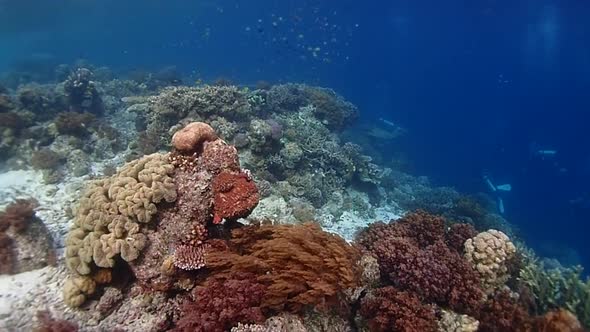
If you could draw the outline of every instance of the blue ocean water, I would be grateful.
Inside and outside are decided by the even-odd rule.
[[[411,164],[410,173],[429,176],[436,185],[453,186],[466,193],[487,192],[484,173],[497,184],[511,184],[513,190],[502,194],[506,218],[519,228],[521,236],[542,255],[559,259],[565,264],[581,263],[590,267],[590,250],[586,244],[590,217],[590,138],[587,132],[590,106],[590,42],[589,3],[582,1],[308,1],[99,1],[0,1],[1,70],[37,66],[40,70],[61,63],[71,63],[80,58],[124,72],[134,69],[156,70],[166,66],[173,66],[192,80],[224,77],[241,84],[252,85],[260,79],[272,82],[301,82],[333,88],[360,108],[362,120],[378,122],[380,118],[400,125],[408,131],[395,148],[403,150]]]

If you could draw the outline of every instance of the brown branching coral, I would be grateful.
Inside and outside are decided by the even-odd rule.
[[[499,292],[489,299],[486,302],[482,307],[478,318],[480,322],[480,327],[479,331],[484,332],[488,331],[492,332],[513,331],[532,331],[533,318],[529,314],[527,309],[521,301],[519,301],[517,294],[512,293],[508,290],[504,290]]]
[[[422,332],[437,331],[437,323],[434,308],[421,302],[420,298],[413,294],[408,292],[399,291],[393,287],[386,287],[377,289],[363,299],[361,303],[361,315],[368,320],[370,331],[384,332],[389,331]]]
[[[13,203],[9,204],[3,212],[0,212],[0,233],[8,229],[8,228],[12,228],[16,233],[24,231],[35,216],[35,211],[34,209],[38,207],[38,202],[34,199],[16,199]]]
[[[454,243],[451,247],[445,240],[450,239],[456,242],[455,236],[448,237],[445,231],[444,219],[419,211],[387,224],[377,223],[372,225],[358,236],[358,243],[364,249],[377,257],[382,275],[389,282],[401,290],[414,292],[427,301],[442,305],[447,306],[460,313],[471,313],[476,312],[484,299],[484,294],[480,286],[479,276],[473,268],[456,249]]]
[[[414,244],[420,247],[424,247],[432,244],[436,241],[444,238],[445,232],[444,226],[445,222],[443,218],[428,213],[424,211],[419,210],[411,213],[396,221],[393,221],[387,224],[380,222],[375,223],[360,233],[356,240],[357,243],[370,251],[374,249],[378,241],[383,239],[400,237],[409,239]]]
[[[176,327],[173,331],[180,332],[222,332],[227,331],[239,323],[262,323],[266,319],[262,311],[261,304],[266,290],[266,286],[257,281],[257,275],[250,273],[239,272],[230,274],[226,277],[217,276],[209,278],[205,285],[196,287],[192,292],[192,300],[186,301],[182,308],[183,314],[181,319],[177,322]]]
[[[477,232],[473,226],[469,224],[463,223],[455,223],[450,226],[446,234],[446,241],[449,247],[459,252],[463,252],[465,242],[469,239],[475,237],[477,234]]]
[[[360,257],[357,251],[338,236],[325,232],[316,224],[307,223],[302,225],[252,226],[234,230],[231,243],[235,250],[223,252],[210,252],[207,256],[207,265],[215,274],[226,275],[235,272],[248,272],[256,274],[258,282],[268,286],[267,290],[260,306],[266,310],[299,312],[306,307],[324,308],[333,305],[338,305],[343,295],[343,290],[358,286],[361,270],[356,264]]]

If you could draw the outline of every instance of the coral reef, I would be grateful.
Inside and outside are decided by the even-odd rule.
[[[550,269],[513,246],[511,227],[484,195],[464,196],[450,188],[433,188],[426,177],[414,177],[399,171],[399,161],[381,151],[398,152],[392,140],[405,131],[393,124],[367,126],[364,138],[355,137],[360,129],[349,127],[359,111],[332,90],[298,84],[260,84],[256,90],[236,86],[224,79],[213,85],[177,86],[183,79],[173,66],[154,73],[135,71],[132,80],[114,78],[111,70],[82,62],[50,68],[51,83],[30,83],[32,75],[19,74],[0,94],[0,151],[6,168],[27,169],[42,206],[17,201],[0,214],[0,272],[13,273],[35,269],[17,277],[4,275],[7,294],[0,304],[1,330],[33,330],[35,323],[45,324],[44,330],[77,330],[66,321],[78,322],[81,330],[127,331],[435,331],[580,331],[590,320],[588,283],[579,268]],[[58,236],[56,245],[62,247],[68,221],[74,220],[65,244],[65,260],[58,260],[47,235],[48,228]],[[377,222],[360,232],[352,245],[325,230],[332,231],[353,242],[355,232],[376,220],[392,220],[388,223]],[[76,200],[73,209],[60,209],[52,198],[64,205]],[[3,204],[23,195],[5,194]],[[49,310],[33,320],[36,310]],[[44,266],[57,260],[58,267]],[[171,147],[170,153],[157,153]]]

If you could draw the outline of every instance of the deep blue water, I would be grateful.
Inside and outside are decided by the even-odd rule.
[[[408,130],[401,147],[413,163],[412,173],[428,175],[436,184],[454,186],[465,192],[487,191],[481,176],[484,171],[498,183],[512,183],[513,191],[504,195],[507,219],[520,228],[528,243],[543,254],[590,266],[590,250],[586,244],[590,218],[590,138],[586,131],[590,109],[590,4],[586,1],[348,1],[292,1],[288,0],[230,1],[112,1],[32,1],[0,1],[0,69],[7,70],[30,60],[60,63],[82,58],[123,71],[135,68],[157,69],[169,64],[194,77],[209,79],[222,76],[243,84],[251,84],[259,80],[274,82],[297,81],[331,87],[359,106],[363,118],[374,121],[381,117],[399,123]],[[533,152],[540,149],[556,150],[553,158],[542,158]]]

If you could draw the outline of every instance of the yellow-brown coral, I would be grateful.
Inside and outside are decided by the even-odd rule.
[[[503,232],[492,229],[481,233],[472,238],[467,240],[464,247],[465,251],[464,254],[466,259],[471,263],[482,278],[482,283],[485,290],[489,293],[493,291],[504,284],[509,277],[508,270],[506,265],[507,261],[514,257],[516,250],[515,246]]]
[[[64,301],[68,306],[73,307],[78,307],[82,305],[85,301],[87,297],[95,292],[96,284],[94,280],[88,277],[84,276],[77,276],[69,278],[65,283],[63,291]]]
[[[66,240],[66,264],[71,271],[78,275],[90,275],[97,267],[112,268],[118,255],[126,261],[134,261],[148,242],[142,231],[143,224],[150,222],[157,211],[156,205],[162,201],[171,202],[176,199],[176,188],[171,176],[174,168],[168,161],[168,155],[152,154],[126,164],[118,173],[109,178],[98,180],[90,183],[80,200],[73,225]]]

